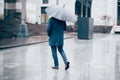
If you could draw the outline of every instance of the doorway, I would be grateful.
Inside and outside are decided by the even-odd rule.
[[[41,22],[42,24],[46,24],[48,21],[48,16],[45,10],[47,7],[41,7]]]

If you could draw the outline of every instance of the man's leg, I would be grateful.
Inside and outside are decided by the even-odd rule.
[[[69,67],[69,63],[70,64],[67,59],[66,55],[63,49],[63,46],[58,46],[58,50],[60,53],[62,57],[65,64],[65,69],[66,71]]]
[[[54,66],[57,67],[59,66],[57,54],[57,47],[55,46],[51,46],[52,54],[52,55],[54,62]]]
[[[64,62],[67,62],[67,58],[65,53],[63,49],[63,46],[58,46],[58,50],[60,53],[62,57]]]

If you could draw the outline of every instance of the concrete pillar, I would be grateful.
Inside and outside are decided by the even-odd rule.
[[[28,30],[26,22],[26,0],[22,0],[22,6],[21,15],[22,13],[21,18],[21,23],[19,29],[18,38],[24,38],[28,37],[29,33],[28,35]]]
[[[88,17],[88,0],[86,0],[86,4],[85,13],[85,17]]]
[[[59,5],[59,0],[56,0],[56,5]]]
[[[84,8],[83,2],[81,2],[81,17],[83,17],[83,6]]]
[[[22,15],[21,17],[22,19],[21,24],[25,24],[26,14],[26,0],[22,0],[22,13],[21,11]]]
[[[1,19],[5,18],[3,17],[4,13],[4,1],[2,0],[0,0],[0,19]]]

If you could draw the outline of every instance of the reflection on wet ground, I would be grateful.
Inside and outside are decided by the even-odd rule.
[[[111,35],[95,34],[93,39],[89,40],[78,40],[76,37],[68,39],[65,39],[65,43],[64,48],[67,55],[71,64],[70,67],[70,69],[66,71],[64,69],[64,64],[59,54],[58,53],[59,58],[60,68],[59,70],[55,70],[51,69],[52,64],[53,66],[53,61],[51,55],[50,47],[49,47],[47,42],[45,43],[41,43],[39,44],[26,46],[14,48],[3,50],[0,51],[0,80],[119,80],[120,78],[120,35]]]

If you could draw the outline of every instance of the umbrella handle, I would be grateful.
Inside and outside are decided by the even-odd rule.
[[[64,9],[65,5],[65,3],[69,0],[65,0],[63,7]]]

